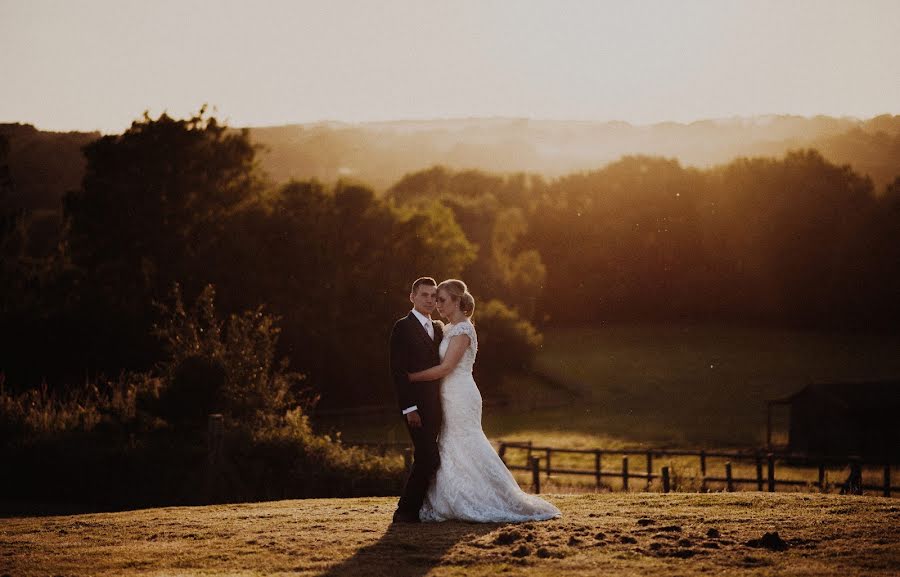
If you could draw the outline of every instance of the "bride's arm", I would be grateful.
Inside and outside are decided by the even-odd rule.
[[[453,370],[459,362],[470,343],[470,336],[463,334],[451,337],[447,352],[441,364],[437,365],[425,370],[409,374],[409,381],[433,381],[443,378]]]

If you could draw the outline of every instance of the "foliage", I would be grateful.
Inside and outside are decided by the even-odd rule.
[[[127,435],[114,435],[96,424],[84,427],[85,421],[64,430],[58,413],[44,412],[53,433],[33,435],[0,445],[0,458],[8,469],[18,473],[4,476],[0,480],[0,492],[27,511],[36,503],[93,510],[184,504],[199,504],[217,501],[259,501],[269,499],[399,494],[405,474],[402,459],[376,456],[360,449],[345,447],[339,441],[313,433],[303,409],[295,408],[280,417],[269,416],[250,427],[227,428],[224,440],[224,469],[209,470],[205,438],[198,435],[187,436],[161,426]],[[71,416],[75,406],[69,403],[63,410]],[[3,411],[8,410],[8,397],[4,397]],[[220,481],[210,486],[210,478]]]
[[[486,303],[477,305],[475,318],[477,325],[479,345],[476,367],[479,386],[485,394],[492,395],[495,391],[502,374],[520,372],[528,368],[542,342],[542,337],[532,324],[525,320],[514,310],[496,300],[491,300]]]
[[[446,208],[436,204],[400,208],[376,197],[370,188],[341,184],[330,190],[315,182],[293,182],[281,188],[263,202],[253,204],[229,217],[224,225],[234,232],[212,249],[206,259],[211,281],[215,282],[226,310],[238,310],[262,301],[283,319],[283,351],[319,386],[325,403],[389,404],[392,393],[387,370],[387,334],[393,321],[409,306],[407,298],[410,282],[426,270],[437,276],[456,276],[474,257],[474,250]]]
[[[18,394],[8,391],[5,385],[5,376],[0,372],[0,437],[8,443],[14,443],[75,433],[88,433],[98,430],[112,432],[138,428],[138,398],[155,396],[160,386],[159,380],[147,374],[123,374],[117,381],[107,380],[61,390],[50,389],[45,382],[39,387],[27,389]]]
[[[284,491],[289,495],[320,496],[381,495],[399,493],[406,475],[400,459],[377,456],[363,449],[343,445],[340,439],[314,433],[307,414],[298,408],[286,412],[283,417],[271,420],[269,425],[252,431],[248,438],[238,442],[238,447],[232,451],[233,459],[244,478],[256,478],[259,485],[275,491]]]
[[[553,183],[529,227],[529,241],[543,256],[547,265],[547,284],[539,308],[550,319],[560,324],[621,320],[736,320],[798,326],[891,327],[891,322],[879,314],[897,309],[880,287],[900,290],[900,277],[890,272],[891,246],[896,246],[900,229],[869,181],[846,167],[832,166],[814,151],[798,151],[780,159],[741,159],[705,172],[681,167],[676,161],[643,157],[627,157],[596,172],[569,176]]]
[[[66,195],[64,203],[68,229],[66,236],[67,250],[76,264],[91,271],[93,280],[105,286],[111,302],[136,300],[142,304],[148,296],[160,298],[173,283],[194,280],[202,270],[198,270],[196,257],[202,246],[221,234],[222,218],[261,192],[262,183],[255,169],[255,148],[250,142],[246,131],[235,132],[220,124],[202,108],[196,116],[183,120],[172,119],[165,114],[154,120],[146,114],[121,135],[104,136],[84,148],[87,166],[82,186]],[[191,287],[204,285],[197,278]]]
[[[282,322],[271,350],[258,341],[244,368],[231,361],[251,383],[266,382],[250,369],[287,356],[293,363],[283,370],[304,373],[321,394],[323,405],[390,404],[386,343],[391,322],[406,311],[409,281],[422,274],[466,279],[481,304],[496,299],[539,328],[611,321],[702,321],[895,330],[900,320],[898,261],[898,184],[881,191],[850,167],[831,164],[815,151],[798,151],[781,158],[743,158],[707,170],[688,168],[669,158],[630,156],[591,172],[573,173],[549,182],[529,174],[500,175],[437,167],[405,176],[382,197],[363,185],[296,180],[275,188],[264,181],[258,169],[258,151],[246,132],[230,130],[202,111],[187,120],[143,117],[122,134],[99,138],[85,149],[86,171],[81,187],[66,196],[63,239],[58,248],[48,231],[58,226],[50,214],[4,212],[0,321],[11,338],[2,369],[19,388],[46,381],[50,388],[125,370],[149,371],[168,356],[150,330],[157,312],[150,303],[164,299],[175,282],[181,286],[186,302],[192,302],[208,284],[216,285],[216,306],[226,320],[236,314],[234,334],[251,343],[257,322],[242,312],[263,309]],[[203,381],[215,391],[219,359],[204,355],[170,368],[169,380]],[[1,183],[7,198],[17,198],[20,136],[11,136],[8,157],[11,176]],[[195,406],[195,417],[212,408],[218,400],[198,389],[175,404]],[[896,134],[896,118],[879,118],[864,129],[868,135]],[[241,415],[267,404],[245,399]]]
[[[206,286],[189,310],[184,305],[180,287],[176,284],[172,293],[172,305],[158,303],[162,320],[154,326],[154,333],[165,342],[168,359],[160,368],[167,385],[161,398],[164,415],[181,422],[193,418],[194,423],[204,424],[208,412],[219,411],[234,419],[252,419],[264,414],[278,414],[298,401],[304,376],[287,370],[288,359],[276,362],[275,357],[279,332],[277,317],[264,313],[262,307],[230,316],[226,323],[218,319],[215,306],[215,288],[211,285]]]
[[[529,320],[533,320],[536,313],[536,303],[542,292],[546,274],[542,254],[522,243],[528,228],[528,219],[532,216],[546,183],[539,177],[520,174],[501,177],[474,170],[454,172],[442,167],[434,167],[430,169],[406,175],[386,193],[389,198],[401,205],[413,206],[437,202],[450,209],[467,237],[478,248],[478,258],[470,263],[462,272],[463,279],[478,279],[479,293],[482,298],[499,298],[515,308]]]

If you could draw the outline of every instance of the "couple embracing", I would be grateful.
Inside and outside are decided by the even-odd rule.
[[[423,276],[413,283],[410,298],[414,310],[394,324],[390,340],[390,365],[399,403],[415,448],[412,469],[392,521],[401,522],[460,520],[474,522],[516,522],[548,519],[561,516],[556,507],[540,498],[523,492],[484,434],[481,425],[482,399],[472,374],[478,347],[476,330],[470,320],[476,303],[462,280],[450,279],[437,284],[433,278]],[[431,314],[435,308],[450,324],[432,321]]]

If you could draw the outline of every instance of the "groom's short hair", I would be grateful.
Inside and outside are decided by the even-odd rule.
[[[433,286],[437,286],[436,280],[431,277],[421,277],[416,279],[412,285],[411,293],[416,294],[420,286],[424,285]]]

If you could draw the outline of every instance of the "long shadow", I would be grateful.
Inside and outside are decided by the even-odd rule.
[[[452,522],[437,523],[391,524],[378,542],[360,549],[351,557],[329,569],[320,575],[327,577],[335,577],[351,575],[388,575],[392,577],[421,577],[440,564],[445,554],[457,543],[479,537],[493,531],[503,524],[491,524]]]

